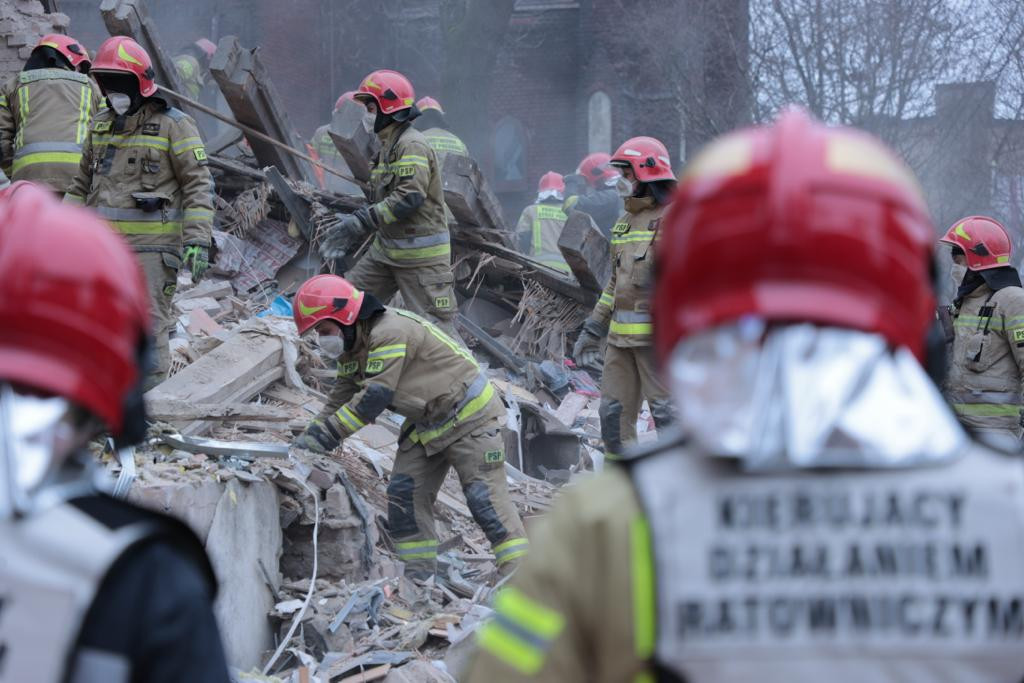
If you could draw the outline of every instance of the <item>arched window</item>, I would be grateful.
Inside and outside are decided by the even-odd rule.
[[[493,141],[493,150],[495,162],[495,176],[500,188],[505,189],[517,189],[521,185],[525,186],[526,176],[526,139],[522,124],[514,117],[506,116],[501,119],[496,126]]]
[[[588,152],[611,152],[612,139],[611,112],[611,102],[609,96],[600,90],[592,94],[588,103]]]

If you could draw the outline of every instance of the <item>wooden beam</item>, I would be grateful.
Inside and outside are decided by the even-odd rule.
[[[521,358],[463,314],[459,313],[457,317],[458,323],[468,331],[473,337],[477,339],[485,351],[507,368],[521,374],[526,371],[526,361]]]
[[[451,153],[445,156],[441,171],[446,203],[458,222],[465,225],[490,229],[503,238],[501,241],[504,246],[513,247],[512,238],[504,221],[500,205],[475,160],[467,156]]]
[[[234,116],[235,120],[285,144],[300,149],[304,146],[304,141],[291,125],[274,89],[268,73],[259,58],[257,49],[245,49],[235,36],[225,36],[219,43],[210,65],[210,71],[221,90]],[[315,183],[315,176],[311,165],[254,136],[246,137],[259,163],[263,166],[275,166],[291,179]]]
[[[365,183],[369,183],[371,163],[375,158],[380,147],[379,139],[372,129],[371,118],[367,117],[366,107],[357,102],[346,100],[334,114],[328,132],[338,152],[346,162],[353,177]]]
[[[179,92],[185,93],[185,87],[173,62],[173,57],[164,52],[156,27],[156,22],[150,17],[145,0],[101,0],[100,11],[106,27],[111,36],[128,36],[141,45],[151,57],[156,82],[166,85]],[[207,139],[207,132],[203,130],[196,112],[182,102],[170,97],[172,104],[192,114],[203,138]]]
[[[164,399],[158,399],[147,402],[147,416],[152,419],[165,421],[208,420],[224,421],[257,420],[275,422],[287,422],[295,417],[294,411],[286,408],[255,403],[238,403],[196,404]]]

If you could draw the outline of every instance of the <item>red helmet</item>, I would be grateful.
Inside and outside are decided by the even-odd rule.
[[[642,136],[632,138],[623,143],[612,156],[609,163],[614,166],[623,167],[631,167],[638,181],[643,182],[649,182],[665,180],[675,180],[675,176],[672,170],[668,151],[660,141],[651,137]]]
[[[150,57],[140,45],[130,38],[122,36],[115,36],[106,40],[100,47],[92,69],[94,73],[110,72],[115,73],[126,73],[135,75],[138,81],[141,94],[145,97],[153,95],[156,91],[155,74]]]
[[[439,102],[435,99],[429,96],[425,96],[416,103],[417,108],[422,112],[432,109],[435,110],[441,114],[445,113]]]
[[[212,59],[217,49],[217,45],[207,38],[200,38],[194,42],[194,46],[199,49],[202,53],[206,55],[207,59]]]
[[[565,187],[564,179],[562,175],[552,171],[550,171],[541,177],[538,188],[538,193],[551,192],[564,193]]]
[[[88,73],[91,64],[87,50],[76,40],[68,36],[57,34],[49,34],[40,39],[36,47],[49,47],[56,50],[67,59],[73,68],[82,73]]]
[[[969,216],[956,221],[939,241],[962,248],[966,256],[967,268],[976,271],[1008,266],[1012,252],[1012,244],[1006,229],[1002,224],[991,218],[983,216]]]
[[[322,320],[329,319],[346,326],[355,323],[364,299],[363,293],[343,278],[335,275],[321,274],[306,281],[299,289],[294,297],[293,310],[293,317],[300,335],[306,332]]]
[[[26,182],[19,182],[0,193],[0,331],[0,379],[66,398],[101,418],[117,437],[125,427],[125,399],[140,382],[139,353],[149,329],[150,311],[146,285],[137,260],[124,241],[103,221],[86,209],[61,204],[48,189]]]
[[[393,114],[400,111],[411,109],[415,101],[415,95],[413,87],[409,80],[401,74],[392,70],[376,70],[364,78],[355,96],[359,101],[374,100],[382,114]]]
[[[590,154],[583,158],[578,167],[576,173],[584,176],[587,182],[591,187],[596,188],[618,178],[618,173],[608,165],[612,157],[608,153],[599,152]]]
[[[357,91],[345,91],[336,101],[334,107],[334,111],[338,111],[346,101],[351,101],[356,102],[358,101],[355,96]]]
[[[800,109],[784,112],[774,125],[740,130],[714,141],[689,165],[661,229],[654,303],[656,344],[663,361],[681,338],[750,315],[770,321],[803,321],[880,333],[894,346],[906,346],[921,358],[927,330],[935,315],[930,272],[933,232],[921,191],[910,170],[873,136],[852,129],[828,127],[811,119]]]

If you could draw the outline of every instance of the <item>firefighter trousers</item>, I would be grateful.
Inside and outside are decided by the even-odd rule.
[[[652,346],[620,347],[608,344],[606,348],[601,390],[602,394],[599,412],[606,457],[616,459],[622,456],[624,446],[637,440],[636,423],[645,398],[647,401],[657,428],[662,429],[668,426],[673,420],[670,395],[658,376]]]
[[[402,295],[403,307],[433,322],[455,340],[462,341],[454,326],[454,319],[457,312],[457,304],[454,291],[454,280],[451,265],[447,263],[409,267],[397,267],[381,259],[372,246],[345,276],[353,286],[368,292],[386,305],[397,291]]]
[[[405,440],[400,444],[388,489],[388,527],[400,558],[405,564],[405,574],[413,578],[426,579],[436,571],[438,540],[435,530],[433,508],[440,489],[450,468],[455,468],[472,515],[484,532],[491,546],[499,571],[504,575],[511,571],[526,552],[528,543],[524,527],[508,492],[504,464],[504,449],[500,421],[496,418],[484,423],[436,454],[428,456],[422,445]]]
[[[166,379],[170,364],[169,335],[172,323],[171,306],[177,280],[177,273],[181,263],[180,259],[177,255],[165,252],[136,252],[136,254],[145,276],[151,307],[154,344],[154,357],[155,365],[144,384],[146,391]]]

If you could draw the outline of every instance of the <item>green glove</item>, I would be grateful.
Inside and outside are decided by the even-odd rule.
[[[332,435],[323,423],[319,420],[314,420],[299,437],[296,438],[292,445],[298,448],[307,450],[321,454],[325,454],[335,449],[339,444],[339,440]]]
[[[209,268],[209,248],[204,246],[196,245],[185,246],[182,256],[182,262],[185,267],[191,270],[193,282],[198,282]]]

